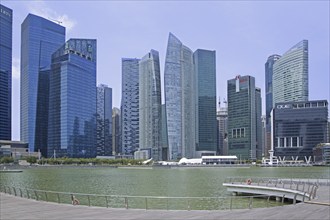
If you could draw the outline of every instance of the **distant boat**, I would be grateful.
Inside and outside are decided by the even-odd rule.
[[[0,173],[16,173],[23,172],[23,170],[11,169],[7,169],[5,166],[1,171],[0,169]]]

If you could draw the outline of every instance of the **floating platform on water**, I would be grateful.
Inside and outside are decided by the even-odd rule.
[[[18,173],[23,172],[23,170],[0,170],[0,173]]]

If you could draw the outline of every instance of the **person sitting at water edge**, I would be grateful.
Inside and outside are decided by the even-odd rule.
[[[73,195],[71,195],[72,203],[74,205],[79,205],[80,203],[78,199]]]

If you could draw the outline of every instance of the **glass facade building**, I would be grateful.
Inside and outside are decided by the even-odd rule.
[[[328,140],[327,134],[328,106],[328,101],[324,100],[314,100],[316,101],[293,102],[289,102],[277,103],[275,106],[273,119],[274,133],[273,143],[274,145],[274,155],[280,157],[280,159],[289,159],[308,160],[308,158],[313,156],[313,148],[320,143],[326,143]]]
[[[187,47],[182,44],[180,40],[171,33],[169,35],[165,62],[164,83],[166,113],[168,137],[169,160],[174,160],[182,157],[186,157],[190,158],[194,156],[196,144],[196,84],[196,79],[194,71],[193,58],[193,52]]]
[[[13,16],[13,12],[11,9],[4,6],[0,4],[0,65],[0,140],[11,140],[11,106],[12,84],[12,32]]]
[[[112,147],[112,88],[110,88],[106,85],[101,84],[97,88],[97,109],[96,120],[97,124],[96,139],[96,150],[97,156],[108,156],[112,155],[113,150]]]
[[[273,108],[273,67],[275,63],[281,56],[279,55],[274,54],[274,55],[269,56],[266,63],[265,64],[265,95],[266,101],[266,123],[270,125],[270,113]],[[269,131],[270,133],[270,128]]]
[[[273,64],[273,107],[275,107],[275,104],[281,102],[306,101],[308,101],[308,42],[307,40],[303,40],[295,45]]]
[[[248,76],[237,76],[234,79],[228,80],[227,84],[228,106],[228,155],[235,155],[241,159],[246,159],[255,160],[257,155],[256,153],[257,151],[257,124],[256,95],[255,78],[247,75]]]
[[[263,149],[262,134],[263,136],[262,129],[262,103],[261,94],[261,90],[260,88],[256,88],[255,95],[256,105],[255,103],[256,121],[256,155],[257,159],[262,159]]]
[[[196,149],[196,155],[200,156],[204,154],[209,155],[215,155],[217,150],[217,134],[216,105],[216,52],[214,51],[198,49],[194,53],[194,64],[196,76],[197,91],[196,96],[196,107],[197,105],[196,114],[197,118],[196,123],[196,136],[198,137]]]
[[[47,150],[47,138],[48,116],[42,114],[47,113],[48,106],[47,101],[48,91],[47,80],[51,63],[51,56],[59,47],[65,43],[65,28],[53,22],[38,16],[31,14],[29,14],[22,23],[21,28],[21,82],[20,95],[21,99],[20,108],[20,119],[21,125],[20,130],[21,140],[29,143],[29,149],[31,152],[40,150],[44,157]]]
[[[139,150],[139,59],[123,58],[122,61],[122,96],[121,103],[121,131],[122,145],[121,143],[122,150],[121,154],[128,155],[133,155],[135,151]]]
[[[52,55],[52,60],[49,90],[49,113],[48,146],[48,156],[51,157],[55,152],[57,156],[80,157],[90,158],[96,156],[96,88],[96,40],[92,39],[70,39]]]
[[[139,126],[140,124],[139,133],[139,149],[151,149],[151,158],[157,161],[162,159],[161,123],[161,95],[160,72],[160,68],[159,55],[158,51],[152,50],[140,60],[139,65]]]

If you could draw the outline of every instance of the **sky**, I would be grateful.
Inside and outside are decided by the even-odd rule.
[[[238,75],[250,75],[256,77],[256,86],[262,88],[263,114],[265,110],[265,69],[264,65],[268,57],[273,54],[283,54],[297,43],[304,39],[309,41],[309,100],[325,99],[329,101],[330,92],[329,87],[329,33],[330,7],[329,0],[321,1],[217,1],[88,1],[27,1],[1,0],[1,4],[13,9],[13,69],[12,92],[12,140],[20,140],[20,37],[21,25],[28,13],[36,14],[50,20],[59,21],[66,27],[66,39],[75,38],[88,38],[97,39],[97,83],[107,85],[113,89],[113,107],[119,107],[121,96],[121,58],[141,58],[152,49],[159,51],[162,80],[163,87],[164,66],[168,36],[170,31],[179,38],[181,42],[192,50],[205,49],[216,51],[217,91],[217,97],[222,101],[227,98],[227,80],[231,79]]]

